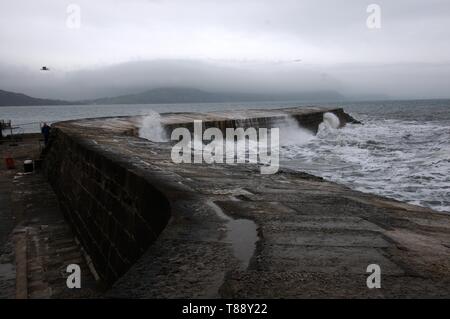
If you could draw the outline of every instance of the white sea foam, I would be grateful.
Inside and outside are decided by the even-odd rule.
[[[319,126],[319,131],[324,130],[331,130],[338,129],[340,126],[340,121],[338,117],[333,113],[329,112],[327,112],[323,114],[323,121]]]
[[[152,111],[146,112],[146,115],[142,119],[141,125],[139,129],[139,136],[154,142],[164,142],[168,141],[165,131],[161,123],[161,118],[159,113]]]
[[[429,122],[422,123],[413,121],[389,120],[375,120],[367,119],[363,125],[354,125],[350,124],[340,129],[334,129],[339,126],[332,118],[328,116],[320,126],[317,136],[304,145],[284,148],[281,154],[284,159],[281,164],[297,170],[308,172],[346,185],[360,191],[374,193],[443,211],[450,211],[450,131],[447,127]]]
[[[280,125],[280,145],[286,147],[294,145],[301,145],[309,143],[313,139],[315,138],[314,134],[310,131],[303,128],[299,126],[298,121],[291,117],[287,117],[282,125]]]
[[[297,147],[310,142],[315,136],[312,132],[300,127],[297,121],[291,117],[287,117],[283,121],[281,125],[276,125],[275,127],[279,128],[280,139],[279,140],[279,144],[269,146],[279,148],[287,147],[288,148],[293,146]],[[269,145],[265,145],[246,138],[240,138],[234,141],[225,140],[224,148],[234,147],[237,153],[250,154],[267,153]],[[249,155],[246,162],[253,163],[258,163]],[[214,148],[214,141],[210,142],[210,146]],[[234,154],[225,154],[226,158],[230,156],[234,156]]]

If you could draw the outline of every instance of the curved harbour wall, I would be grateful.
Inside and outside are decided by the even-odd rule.
[[[328,111],[334,114],[339,118],[341,125],[349,123],[362,124],[340,108],[321,109],[317,108],[287,108],[278,110],[257,110],[260,112],[255,112],[256,110],[229,112],[232,116],[218,112],[212,112],[205,116],[205,113],[195,113],[189,114],[183,113],[184,121],[172,121],[172,116],[168,116],[168,118],[163,120],[164,127],[168,133],[176,128],[181,127],[187,128],[193,132],[193,121],[197,119],[202,120],[203,130],[212,127],[218,128],[224,133],[227,128],[236,128],[240,127],[245,128],[250,127],[257,128],[261,127],[265,128],[278,127],[285,125],[286,117],[291,117],[295,119],[301,127],[316,133],[320,124],[323,120],[324,113]]]
[[[135,136],[140,122],[140,117],[92,119],[54,123],[49,146],[45,149],[43,169],[58,198],[62,212],[93,262],[96,271],[104,282],[111,284],[124,274],[157,238],[166,226],[171,216],[171,206],[175,205],[179,197],[186,197],[189,191],[177,189],[183,183],[174,181],[164,172],[162,180],[153,177],[161,172],[143,170],[132,165],[132,159],[120,151],[99,147],[97,140],[102,137],[109,143],[119,137],[123,137],[122,144],[131,141],[139,143],[140,139]],[[213,113],[196,113],[168,114],[162,120],[165,130],[181,126],[192,128],[193,118],[203,119],[205,127],[215,126],[223,130],[228,127],[246,127],[251,125],[257,127],[270,127],[289,116],[293,117],[303,126],[315,132],[323,119],[324,112],[332,112],[339,117],[342,124],[356,121],[340,109],[313,109],[296,108],[290,109],[268,111],[263,109],[259,112],[267,112],[266,116],[247,114],[232,118],[237,115],[230,112],[230,119]],[[127,124],[123,126],[116,124],[121,120]],[[181,121],[173,120],[182,117]],[[86,122],[91,124],[84,126]]]
[[[131,298],[349,298],[450,297],[450,291],[450,218],[447,214],[366,193],[362,193],[317,177],[283,168],[275,174],[259,174],[259,166],[251,164],[229,165],[223,164],[189,163],[175,164],[171,159],[171,143],[160,143],[138,137],[136,133],[143,122],[143,116],[76,120],[54,124],[50,144],[45,151],[44,170],[59,199],[61,210],[90,257],[101,278],[111,286],[104,296]],[[314,131],[322,121],[324,113],[333,112],[343,125],[351,120],[341,109],[317,108],[313,107],[271,110],[243,110],[230,112],[161,114],[161,128],[187,126],[195,120],[212,123],[266,125],[260,118],[293,117]],[[382,270],[382,289],[367,289],[367,266],[376,263]],[[234,231],[233,226],[244,221],[251,225],[250,229]],[[249,238],[243,248],[239,234],[258,234]]]

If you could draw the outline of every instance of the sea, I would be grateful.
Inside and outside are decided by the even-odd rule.
[[[0,107],[0,120],[11,120],[16,133],[38,132],[41,122],[52,123],[58,121],[82,118],[130,115],[144,115],[157,112],[197,111],[201,112],[253,108],[273,108],[316,105],[340,107],[364,124],[350,124],[337,130],[324,125],[315,135],[300,128],[290,137],[288,143],[281,143],[280,162],[282,166],[312,174],[342,184],[359,191],[376,194],[441,211],[450,214],[450,100],[420,100],[382,101],[307,103],[295,101],[281,102],[204,103],[186,104],[103,105],[37,106]]]

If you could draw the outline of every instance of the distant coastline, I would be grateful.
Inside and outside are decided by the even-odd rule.
[[[87,105],[98,106],[113,105],[168,104],[211,103],[282,102],[323,103],[342,103],[375,102],[412,101],[435,101],[450,100],[450,97],[428,98],[393,98],[389,96],[380,94],[356,96],[346,96],[334,91],[322,91],[302,92],[295,94],[262,94],[240,93],[224,93],[212,92],[191,88],[161,88],[151,89],[140,93],[121,95],[113,97],[106,97],[94,99],[78,100],[72,100],[37,98],[22,93],[0,90],[0,107],[31,106],[66,106]]]
[[[157,104],[180,103],[210,103],[233,102],[283,101],[287,101],[294,100],[310,102],[319,101],[329,101],[346,100],[345,96],[335,91],[319,91],[303,92],[287,94],[267,94],[245,93],[230,93],[210,92],[193,88],[157,88],[134,94],[130,94],[113,97],[107,97],[95,99],[70,101],[64,100],[58,100],[32,97],[25,94],[0,90],[0,106],[30,106],[34,105],[38,106],[49,105],[100,105],[123,104]]]
[[[66,105],[77,104],[72,102],[62,100],[49,99],[41,98],[37,98],[33,97],[20,93],[12,92],[8,91],[0,90],[0,106],[31,106],[35,105],[39,106],[44,105]]]

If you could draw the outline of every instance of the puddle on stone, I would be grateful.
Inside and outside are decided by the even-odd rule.
[[[227,221],[226,228],[227,226],[227,232],[226,241],[231,242],[234,256],[240,261],[242,270],[247,268],[256,248],[256,243],[259,239],[257,233],[257,225],[252,220],[244,219],[234,219],[224,213],[220,207],[211,201],[208,203],[214,210],[219,217]]]

